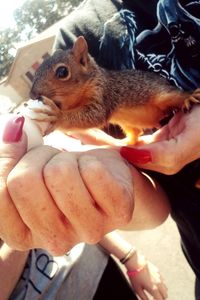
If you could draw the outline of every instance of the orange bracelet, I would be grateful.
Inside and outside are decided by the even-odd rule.
[[[131,271],[127,271],[127,275],[130,277],[134,277],[135,276],[143,270],[146,264],[144,264],[144,265],[136,269]]]

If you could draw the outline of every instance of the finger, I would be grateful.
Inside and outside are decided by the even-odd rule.
[[[9,173],[18,161],[26,151],[27,147],[27,140],[26,136],[22,133],[24,122],[24,117],[12,116],[6,116],[0,117],[1,128],[0,135],[0,218],[2,221],[0,224],[0,235],[1,239],[11,246],[15,247],[15,246],[20,244],[23,239],[28,239],[28,235],[29,233],[28,229],[23,222],[11,198],[7,189],[7,177]],[[15,230],[13,230],[13,223],[15,226]]]
[[[138,295],[139,296],[141,300],[149,300],[149,298],[146,294],[142,288],[137,288],[139,289],[135,290]]]
[[[76,154],[63,152],[54,156],[45,167],[44,174],[45,182],[58,207],[66,217],[81,240],[88,243],[97,243],[104,234],[103,227],[104,219],[104,215],[100,209],[96,205],[96,203],[91,196],[84,183],[80,175],[79,170],[80,167],[77,162]]]
[[[130,170],[129,169],[120,158],[118,153],[114,151],[101,151],[101,156],[97,155],[99,154],[98,150],[96,151],[90,151],[86,154],[80,156],[79,161],[79,169],[82,177],[93,199],[95,199],[96,204],[101,208],[110,219],[109,226],[106,230],[112,230],[118,227],[127,224],[130,220],[132,216],[133,208],[133,190]]]
[[[39,147],[30,151],[23,157],[15,168],[11,172],[8,177],[8,190],[19,213],[23,221],[31,231],[32,236],[32,240],[29,247],[41,248],[45,248],[53,254],[60,255],[73,246],[72,242],[75,238],[75,235],[65,217],[58,208],[45,185],[43,178],[43,169],[45,165],[52,157],[58,153],[58,151],[50,147]],[[29,167],[32,161],[31,173]]]
[[[159,271],[157,267],[150,262],[147,262],[147,264],[149,271],[149,275],[150,273],[152,278],[151,281],[151,285],[146,290],[152,294],[153,295],[156,291],[156,297],[157,295],[157,294],[163,298],[161,299],[166,299],[167,297],[167,288],[165,284],[162,276]],[[157,293],[158,292],[160,293]]]
[[[139,167],[144,169],[148,169],[160,172],[166,174],[173,174],[177,172],[186,164],[198,158],[200,154],[199,151],[199,144],[196,138],[196,134],[194,120],[196,120],[196,115],[199,111],[194,110],[191,119],[191,114],[187,115],[177,114],[167,125],[162,128],[157,132],[147,139],[147,144],[140,145],[132,151],[131,148],[122,147],[121,152],[122,156],[132,163]],[[148,158],[145,160],[146,156]]]
[[[177,173],[181,168],[192,160],[196,158],[198,152],[194,151],[194,147],[192,141],[192,136],[188,137],[184,132],[177,136],[173,137],[168,140],[163,141],[150,144],[143,147],[143,151],[145,150],[151,152],[151,161],[144,165],[140,164],[136,165],[145,169],[149,169],[157,171],[169,175]]]
[[[159,142],[163,141],[168,140],[176,136],[180,133],[181,133],[185,125],[182,119],[183,119],[183,117],[182,113],[177,113],[169,122],[169,123],[162,127],[152,134],[140,136],[138,141],[137,146],[139,146],[152,143]],[[172,134],[173,131],[173,136]]]
[[[147,145],[142,146],[142,148],[136,148],[138,149],[127,147],[122,147],[120,152],[122,156],[130,162],[138,167],[145,169],[157,171],[166,174],[170,175],[175,173],[179,171],[185,164],[189,162],[188,159],[192,160],[191,159],[192,153],[190,156],[191,148],[191,144],[188,148],[188,144],[185,143],[185,138],[180,134],[178,137],[163,141],[154,143]]]
[[[76,132],[68,132],[69,135],[76,138],[80,139],[84,144],[99,145],[106,145],[119,146],[126,145],[127,143],[126,139],[117,139],[107,134],[103,131],[99,129],[95,128],[96,129],[90,129],[82,131]]]
[[[160,285],[159,283],[159,289],[161,294],[163,298],[163,299],[167,299],[168,295],[168,290],[164,282],[163,281]]]
[[[162,294],[163,298],[166,299],[168,295],[168,289],[162,276],[159,271],[157,271],[157,275],[155,280],[156,280],[158,286],[161,294]]]
[[[27,141],[26,137],[23,133],[24,118],[22,117],[10,116],[12,117],[6,118],[1,116],[0,119],[0,161],[2,167],[4,167],[0,169],[1,175],[6,177],[9,173],[10,171],[17,162],[23,155],[26,151],[27,147]]]
[[[178,150],[179,146],[178,139],[170,139],[170,140],[154,143],[146,147],[144,146],[143,150],[149,151],[151,154],[151,161],[148,163],[144,165],[138,164],[139,167],[156,171],[166,174],[172,174],[178,172],[181,167],[182,154],[183,156],[185,152]]]
[[[153,299],[158,300],[163,300],[167,298],[164,298],[162,292],[160,290],[160,285],[158,285],[154,284],[152,288],[148,289],[146,289],[148,293],[152,295],[153,297]]]

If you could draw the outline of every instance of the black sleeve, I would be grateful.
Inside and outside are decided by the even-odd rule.
[[[98,1],[94,0],[85,0],[69,15],[64,19],[61,27],[58,31],[54,45],[54,49],[61,49],[65,50],[72,47],[72,45],[76,37],[83,35],[87,42],[89,47],[89,51],[92,56],[97,57],[100,41],[101,37],[103,33],[103,27],[104,23],[116,13],[122,6],[122,2],[119,0],[114,0],[110,1],[106,0],[102,0]]]

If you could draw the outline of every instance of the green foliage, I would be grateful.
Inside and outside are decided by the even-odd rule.
[[[56,0],[27,0],[22,7],[15,10],[14,16],[18,30],[23,38],[27,38],[29,39],[36,35],[35,34],[43,31],[50,26],[63,17],[67,14],[71,7],[70,3],[66,1]]]
[[[3,31],[0,31],[0,79],[6,76],[10,67],[12,64],[13,60],[16,50],[15,44],[20,41],[18,33],[14,28],[13,30],[8,28]]]
[[[8,28],[0,32],[0,79],[7,75],[14,58],[16,50],[16,44],[20,42],[28,40],[34,37],[38,33],[40,33],[53,24],[62,18],[70,12],[74,6],[76,6],[83,0],[27,0],[20,8],[16,9],[14,13],[14,17],[16,24],[15,28]]]

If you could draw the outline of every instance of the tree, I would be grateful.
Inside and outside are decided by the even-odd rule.
[[[7,75],[14,58],[16,51],[16,47],[17,43],[28,40],[32,38],[37,34],[40,33],[53,24],[68,14],[72,10],[74,6],[78,5],[82,0],[27,0],[20,8],[16,9],[14,13],[14,17],[16,24],[15,28],[8,28],[0,32],[0,78],[1,78]]]
[[[1,79],[6,76],[12,64],[16,50],[16,43],[20,41],[20,39],[18,33],[15,29],[10,29],[8,28],[3,31],[0,32],[0,79]]]
[[[63,17],[68,14],[72,7],[69,1],[55,0],[27,0],[21,7],[15,10],[14,15],[15,20],[18,31],[21,33],[21,39],[29,39],[33,37],[38,33],[43,31],[50,26]]]

